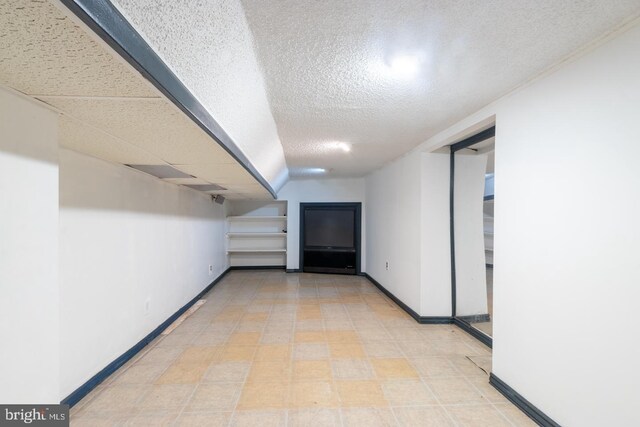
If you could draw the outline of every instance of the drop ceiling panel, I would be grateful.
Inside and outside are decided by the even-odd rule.
[[[222,185],[226,187],[235,184],[254,184],[255,181],[251,175],[241,166],[237,164],[213,164],[209,165],[173,165],[178,169],[189,174],[206,180],[210,182]]]
[[[168,179],[164,179],[164,181],[180,185],[201,185],[208,184],[210,183],[205,180],[200,178],[166,178]]]
[[[208,192],[216,192],[223,191],[227,190],[227,189],[223,187],[216,184],[208,184],[200,185],[202,184],[194,185],[188,184],[190,185],[185,185],[188,187],[199,191]]]
[[[153,153],[166,162],[172,164],[197,164],[201,163],[216,164],[235,164],[235,160],[211,138],[190,121],[178,110],[162,99],[154,100],[90,99],[68,99],[41,97],[43,101],[60,109],[76,119],[104,129],[140,148]]]
[[[127,166],[138,170],[161,179],[176,178],[191,178],[191,176],[180,171],[174,168],[169,165],[162,164],[158,165],[142,165],[128,164]]]
[[[155,97],[160,95],[138,74],[105,47],[82,30],[58,8],[46,1],[0,0],[0,82],[20,91],[32,95]]]
[[[67,148],[114,163],[127,164],[161,164],[164,162],[158,157],[153,155],[147,151],[121,140],[93,127],[71,119],[64,115],[60,115],[59,137],[60,145]]]

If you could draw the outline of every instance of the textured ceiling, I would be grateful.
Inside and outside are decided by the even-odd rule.
[[[230,198],[271,198],[268,192],[222,148],[172,104],[164,98],[138,73],[74,19],[64,7],[50,2],[21,0],[0,0],[0,83],[43,101],[61,112],[59,136],[61,146],[115,163],[126,164],[159,165],[169,164],[195,178],[165,180],[178,185],[220,184],[228,190],[210,192],[216,194],[224,194]]]
[[[536,76],[591,41],[640,13],[640,0],[538,0],[439,1],[401,0],[336,1],[294,0],[265,1],[255,0],[112,0],[125,16],[221,125],[276,189],[287,179],[287,168],[302,176],[308,167],[328,169],[328,176],[361,176],[402,154],[439,131]],[[63,6],[45,1],[0,0],[0,82],[54,106],[63,113],[60,132],[62,145],[112,162],[127,164],[169,164],[197,178],[173,182],[177,184],[221,184],[231,198],[265,198],[269,194],[222,149],[162,96],[141,76],[86,29],[75,22]],[[416,75],[397,74],[390,66],[397,55],[408,55],[416,61]],[[335,141],[349,142],[353,148],[349,153],[336,149]]]
[[[271,107],[289,167],[292,172],[302,167],[320,167],[331,169],[333,175],[361,175],[378,167],[409,150],[444,128],[528,81],[588,43],[640,12],[640,1],[636,0],[497,0],[477,1],[371,0],[365,1],[317,0],[242,0],[265,76]],[[390,66],[396,55],[409,55],[418,63],[416,76],[398,75]],[[332,150],[330,142],[338,140],[352,143],[351,153]]]

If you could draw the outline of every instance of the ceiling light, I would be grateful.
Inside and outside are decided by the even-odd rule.
[[[345,142],[336,141],[331,143],[331,148],[338,150],[340,150],[346,153],[351,151],[351,145]]]
[[[322,174],[326,172],[326,169],[322,168],[316,168],[313,167],[309,168],[304,168],[303,171],[304,173],[311,174]]]
[[[389,62],[389,68],[395,75],[403,77],[413,77],[417,72],[419,68],[419,64],[420,60],[416,55],[408,55],[398,55],[393,57]]]

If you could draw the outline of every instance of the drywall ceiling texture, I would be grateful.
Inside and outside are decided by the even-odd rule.
[[[220,146],[157,91],[138,73],[86,28],[75,20],[64,6],[51,2],[12,1],[0,0],[0,83],[45,102],[61,112],[59,135],[61,146],[115,163],[126,164],[171,165],[195,178],[168,181],[178,184],[219,184],[228,190],[210,192],[232,198],[271,198],[268,192]]]
[[[397,157],[426,139],[539,74],[577,49],[639,12],[639,0],[550,0],[530,1],[498,0],[471,2],[404,0],[373,0],[365,2],[284,0],[280,1],[242,0],[265,76],[271,105],[290,171],[305,167],[331,168],[334,175],[362,175]],[[410,72],[395,73],[391,65],[397,55],[409,55],[417,69],[413,77]],[[352,143],[352,152],[346,153],[331,149],[329,142],[336,140]]]
[[[177,2],[170,0],[113,0],[113,3],[163,60],[206,108],[276,191],[286,182],[288,175],[282,146],[270,108],[260,66],[255,56],[251,32],[248,27],[240,0],[226,0],[208,1],[188,0]]]

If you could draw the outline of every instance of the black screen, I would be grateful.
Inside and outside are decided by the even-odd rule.
[[[305,211],[305,246],[336,247],[343,247],[352,248],[355,246],[354,241],[354,237],[355,214],[354,210],[337,210],[309,209]]]

